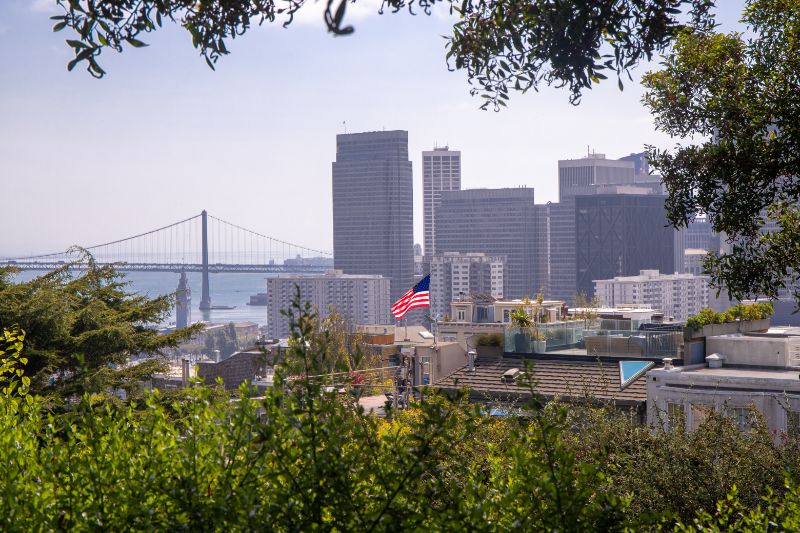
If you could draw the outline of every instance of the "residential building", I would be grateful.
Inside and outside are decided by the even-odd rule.
[[[623,361],[619,358],[599,358],[595,356],[573,357],[538,355],[531,355],[524,358],[507,356],[482,361],[479,355],[477,364],[470,368],[469,364],[450,374],[435,383],[435,388],[451,393],[468,389],[470,401],[489,405],[491,414],[506,415],[528,408],[526,403],[534,394],[538,401],[584,402],[588,399],[605,402],[630,412],[637,420],[644,422],[646,416],[647,388],[644,375],[633,374],[628,380],[624,363],[642,363],[637,361]],[[518,381],[526,372],[525,379]]]
[[[510,298],[533,297],[545,281],[535,276],[540,270],[535,261],[545,259],[537,253],[537,213],[534,202],[534,190],[530,188],[506,188],[502,189],[477,189],[457,191],[441,191],[441,204],[437,210],[435,233],[436,248],[438,252],[484,253],[489,256],[506,256],[504,297]]]
[[[267,335],[271,338],[282,338],[289,335],[289,319],[280,312],[289,306],[297,288],[299,288],[301,301],[310,303],[316,307],[320,316],[324,318],[329,315],[329,307],[333,306],[351,324],[391,324],[389,288],[389,280],[383,276],[344,274],[338,269],[317,275],[285,275],[267,278]]]
[[[529,315],[533,316],[537,307],[541,319],[551,322],[559,320],[566,312],[565,302],[561,301],[547,300],[542,301],[541,305],[536,305],[529,301],[497,299],[489,295],[473,293],[451,303],[449,313],[443,320],[438,321],[436,325],[438,336],[441,340],[448,342],[457,342],[466,350],[475,348],[475,337],[485,334],[502,334],[510,321],[511,312],[516,308],[523,307]]]
[[[422,326],[379,326],[369,325],[358,327],[356,331],[365,348],[381,355],[384,367],[392,367],[405,366],[409,372],[409,378],[413,386],[429,385],[458,369],[466,363],[466,350],[457,343],[437,340],[433,334]]]
[[[800,382],[797,377],[800,366],[800,333],[796,328],[771,328],[765,333],[737,333],[705,337],[705,363],[674,366],[668,362],[663,368],[647,372],[648,422],[653,425],[662,424],[666,426],[680,424],[690,431],[699,427],[712,410],[732,416],[742,430],[749,430],[753,420],[751,409],[755,409],[762,414],[768,427],[779,441],[783,432],[797,435],[800,430]]]
[[[251,384],[267,375],[272,376],[271,356],[259,350],[237,351],[229,357],[221,361],[207,360],[201,360],[196,363],[197,377],[202,379],[207,384],[214,384],[218,378],[222,379],[225,390],[236,390],[244,382]]]
[[[348,274],[380,275],[390,280],[390,298],[394,301],[412,286],[414,277],[413,220],[413,191],[412,164],[408,157],[408,132],[398,130],[337,135],[337,160],[332,164],[334,268]]]
[[[485,294],[497,299],[503,298],[504,294],[505,272],[505,256],[488,256],[482,253],[471,253],[446,252],[432,256],[430,266],[431,316],[438,320],[449,314],[451,302],[459,300],[470,294]]]
[[[612,279],[595,280],[595,294],[601,306],[615,307],[627,304],[644,305],[660,310],[666,315],[677,321],[685,321],[688,317],[696,314],[702,309],[709,306],[709,276],[689,274],[663,274],[656,270],[641,270],[637,276],[617,276]]]
[[[461,189],[461,152],[452,150],[445,146],[443,147],[436,147],[431,151],[423,151],[423,207],[424,253],[428,258],[437,253],[435,242],[436,210],[441,203],[441,191],[456,191]]]
[[[594,280],[609,279],[614,277],[634,275],[645,269],[655,269],[665,272],[674,272],[674,230],[667,224],[664,206],[665,197],[652,194],[598,194],[575,197],[575,225],[576,229],[575,246],[576,291],[591,297],[594,293]]]

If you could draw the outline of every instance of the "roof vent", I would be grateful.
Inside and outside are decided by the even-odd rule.
[[[502,380],[505,382],[514,382],[519,376],[521,372],[519,368],[515,367],[508,370],[503,373]]]
[[[708,364],[708,368],[722,368],[725,357],[723,354],[715,353],[710,355],[705,358]]]
[[[674,359],[670,357],[666,357],[662,359],[662,361],[664,366],[663,367],[664,370],[672,370],[673,368],[672,364],[673,360]]]

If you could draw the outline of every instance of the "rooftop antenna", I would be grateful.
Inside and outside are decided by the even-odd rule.
[[[347,132],[346,121],[344,121],[342,122],[344,129],[344,133],[346,134]]]

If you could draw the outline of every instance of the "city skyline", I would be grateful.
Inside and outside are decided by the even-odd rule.
[[[441,35],[450,31],[448,16],[373,15],[367,5],[356,17],[356,35],[339,39],[328,36],[313,13],[292,29],[262,28],[248,33],[212,72],[197,55],[184,31],[171,27],[147,37],[150,47],[103,56],[110,76],[97,82],[82,71],[66,72],[69,53],[64,34],[51,34],[50,3],[13,0],[0,5],[0,43],[14,43],[15,53],[0,58],[0,66],[10,82],[0,86],[0,176],[12,202],[0,212],[0,224],[9,230],[0,241],[0,256],[59,251],[73,244],[90,245],[145,231],[206,209],[258,231],[314,248],[332,249],[331,199],[328,184],[329,162],[335,157],[334,135],[346,131],[407,130],[414,173],[414,242],[422,242],[421,152],[437,144],[448,144],[463,152],[462,188],[533,187],[540,202],[557,200],[557,160],[578,157],[593,149],[616,158],[641,150],[645,142],[669,147],[674,141],[653,131],[652,120],[639,102],[641,88],[634,80],[621,93],[612,80],[587,93],[579,107],[569,105],[567,93],[554,89],[512,97],[510,108],[500,113],[480,112],[462,73],[447,72]],[[719,8],[719,20],[731,28],[740,6]],[[309,209],[319,217],[291,217],[292,210]],[[635,72],[635,81],[648,69],[644,65]],[[311,71],[320,84],[308,84]],[[402,44],[403,53],[390,52]]]

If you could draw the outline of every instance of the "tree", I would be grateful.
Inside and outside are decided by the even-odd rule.
[[[70,263],[27,282],[15,283],[11,280],[13,269],[0,269],[0,328],[17,327],[25,332],[25,373],[31,380],[31,389],[36,393],[49,392],[70,396],[86,391],[101,392],[110,387],[136,386],[141,379],[163,369],[163,363],[156,358],[134,366],[126,366],[130,357],[139,354],[158,355],[163,349],[172,347],[197,332],[197,325],[162,336],[154,327],[168,317],[174,301],[173,294],[152,298],[129,293],[123,276],[110,266],[100,266],[88,255],[84,261]]]
[[[572,103],[577,103],[583,91],[613,73],[622,89],[622,78],[641,62],[665,50],[686,24],[705,32],[713,27],[712,0],[384,0],[381,11],[421,10],[428,15],[438,2],[458,17],[448,41],[446,55],[451,68],[466,70],[474,93],[485,98],[482,108],[506,106],[510,90],[527,91],[545,85],[569,88]],[[52,17],[55,31],[71,28],[77,37],[66,41],[75,54],[68,66],[69,71],[83,62],[91,75],[101,77],[106,74],[98,62],[102,51],[108,49],[120,52],[126,47],[144,47],[143,35],[161,27],[165,21],[176,22],[190,32],[193,43],[212,69],[220,57],[229,53],[225,42],[243,35],[254,24],[273,23],[280,18],[286,27],[308,0],[81,0],[54,0],[66,13]],[[356,0],[327,0],[324,18],[328,30],[336,35],[352,34],[354,27],[345,24],[347,4]]]
[[[649,149],[652,165],[661,173],[669,195],[667,211],[669,221],[677,227],[685,226],[699,214],[706,213],[716,231],[724,232],[732,246],[730,252],[710,255],[705,264],[714,284],[739,299],[763,295],[772,298],[800,280],[800,141],[800,80],[800,2],[786,0],[748,0],[742,19],[749,32],[724,34],[682,30],[672,53],[666,58],[663,70],[646,75],[643,82],[648,91],[643,100],[655,117],[657,128],[675,137],[692,139],[689,144],[678,144],[674,150]],[[794,296],[800,303],[800,292],[794,288]]]

